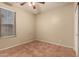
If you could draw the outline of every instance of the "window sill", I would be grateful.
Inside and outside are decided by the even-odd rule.
[[[12,36],[8,36],[0,37],[2,39],[4,39],[16,37],[16,35],[10,35]]]

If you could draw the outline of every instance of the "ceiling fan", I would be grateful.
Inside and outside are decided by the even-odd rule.
[[[22,6],[26,4],[28,4],[30,6],[34,9],[36,9],[36,3],[45,4],[45,2],[23,2],[19,4]],[[5,4],[10,6],[14,5],[10,2],[11,3],[8,2],[2,2]],[[18,3],[17,1],[16,3]]]
[[[19,4],[22,6],[26,4],[27,3],[28,3],[28,5],[33,7],[33,9],[36,9],[36,7],[35,3],[45,4],[45,2],[22,2],[24,3]]]

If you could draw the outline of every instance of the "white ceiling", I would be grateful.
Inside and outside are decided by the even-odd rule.
[[[43,12],[50,11],[50,10],[60,6],[62,6],[73,2],[45,2],[45,4],[36,3],[36,9],[34,9],[30,6],[29,6],[27,2],[26,4],[22,6],[19,4],[23,2],[18,2],[16,3],[12,3],[18,7],[20,7],[26,9],[26,10],[35,14],[40,13],[38,12]]]

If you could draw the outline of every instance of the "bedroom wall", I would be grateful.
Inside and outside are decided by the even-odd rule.
[[[55,44],[67,47],[72,48],[74,48],[74,10],[73,3],[66,5],[58,7],[58,8],[53,9],[50,11],[38,14],[36,20],[37,18],[37,24],[36,22],[37,27],[36,25],[37,29],[36,27],[37,33],[37,38],[35,39],[39,40],[49,42],[53,44]]]
[[[9,47],[15,46],[23,43],[29,42],[33,40],[35,36],[34,35],[35,27],[34,29],[35,25],[35,22],[34,24],[35,20],[35,15],[29,12],[24,9],[19,8],[14,6],[11,6],[11,7],[4,4],[0,3],[0,7],[1,7],[13,10],[16,12],[16,37],[4,38],[0,38],[0,49],[5,49]]]

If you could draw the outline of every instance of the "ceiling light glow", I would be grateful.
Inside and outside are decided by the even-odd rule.
[[[32,6],[31,2],[28,2],[28,5],[31,6]]]

